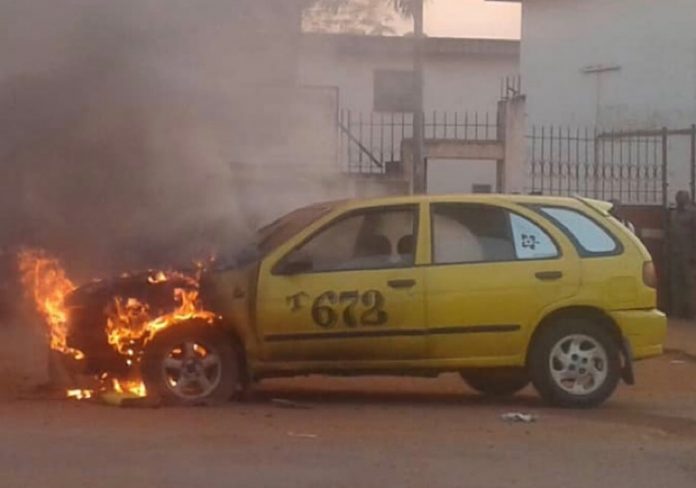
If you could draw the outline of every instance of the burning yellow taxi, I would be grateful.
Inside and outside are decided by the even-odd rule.
[[[418,196],[346,201],[312,205],[292,212],[257,232],[256,239],[232,259],[221,258],[198,276],[154,273],[125,278],[117,290],[96,283],[73,291],[66,300],[65,337],[58,342],[62,351],[87,364],[89,374],[141,384],[143,392],[179,404],[222,401],[263,378],[312,374],[346,375],[397,374],[430,376],[457,371],[474,390],[490,395],[510,395],[532,383],[545,401],[559,406],[586,407],[600,404],[612,394],[620,380],[633,384],[633,361],[661,354],[667,319],[656,307],[656,279],[651,257],[640,241],[609,214],[610,204],[582,199],[522,196],[468,196]]]

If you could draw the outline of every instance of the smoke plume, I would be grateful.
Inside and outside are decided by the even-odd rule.
[[[0,29],[7,37],[0,45],[0,181],[0,226],[3,245],[27,244],[51,248],[84,277],[119,270],[172,263],[245,238],[252,227],[291,204],[303,203],[323,193],[325,175],[320,162],[309,160],[312,128],[303,126],[301,91],[294,85],[301,10],[296,2],[284,0],[120,0],[24,0],[0,5]]]
[[[23,0],[0,2],[0,178],[0,250],[26,246],[45,248],[62,259],[76,283],[115,272],[152,267],[176,266],[215,251],[231,251],[248,237],[254,227],[298,205],[336,194],[337,174],[328,157],[335,153],[331,131],[332,101],[295,85],[300,31],[300,0]]]

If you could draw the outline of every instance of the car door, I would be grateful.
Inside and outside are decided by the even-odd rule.
[[[298,235],[297,242],[284,247],[262,265],[259,278],[257,305],[257,322],[262,336],[264,361],[404,360],[423,357],[425,349],[424,269],[416,267],[418,234],[419,206],[414,204],[365,208],[344,212],[306,236]]]
[[[428,290],[427,307],[429,334],[429,354],[435,358],[477,358],[494,364],[502,359],[524,354],[529,329],[544,308],[557,301],[575,294],[579,285],[580,265],[578,255],[568,250],[573,247],[558,230],[544,224],[528,210],[491,205],[451,202],[432,204],[430,209],[431,261],[425,270]]]

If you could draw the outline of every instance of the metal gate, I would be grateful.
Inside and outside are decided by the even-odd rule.
[[[528,136],[529,148],[529,192],[556,195],[566,195],[577,194],[606,200],[615,199],[627,205],[658,205],[666,208],[670,200],[670,183],[670,171],[680,165],[686,170],[692,197],[696,196],[696,124],[687,129],[672,130],[668,129],[635,131],[605,131],[559,127],[534,127]],[[677,154],[670,150],[675,138],[682,139],[688,137],[687,149]]]

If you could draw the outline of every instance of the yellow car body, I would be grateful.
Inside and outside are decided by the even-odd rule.
[[[231,266],[211,272],[203,284],[204,294],[234,336],[248,382],[270,377],[315,374],[406,374],[434,376],[443,372],[459,372],[470,385],[483,393],[504,394],[519,390],[531,381],[546,400],[564,406],[595,406],[611,396],[620,378],[633,384],[633,361],[662,354],[667,324],[665,315],[657,309],[656,282],[651,256],[637,237],[612,216],[610,203],[577,198],[506,195],[453,195],[449,196],[411,196],[332,202],[298,209],[260,231],[251,254]]]
[[[410,196],[322,203],[293,213],[268,228],[263,251],[248,263],[213,273],[204,285],[242,348],[248,375],[253,378],[315,373],[340,374],[391,373],[429,374],[487,368],[527,368],[537,331],[564,319],[584,319],[605,328],[622,352],[625,379],[630,379],[630,361],[661,354],[666,332],[666,316],[657,310],[654,283],[646,282],[646,270],[651,272],[652,258],[639,239],[609,214],[610,204],[582,199],[510,195],[456,195],[448,196]],[[413,218],[412,236],[390,236],[387,228],[377,240],[386,246],[386,236],[393,254],[380,265],[373,262],[361,268],[359,263],[338,269],[311,269],[301,251],[340,222],[362,217],[363,227],[373,212],[390,212],[397,223]],[[472,236],[454,229],[459,209],[485,228],[487,216],[507,215],[512,227],[514,252],[525,259],[510,258],[510,245],[495,237],[487,240],[500,248],[491,260],[481,251],[473,258],[453,245],[451,251],[432,233],[451,234],[453,243]],[[614,241],[615,249],[586,256],[576,237],[541,209],[586,225],[588,218]],[[329,248],[312,252],[338,255],[345,244],[340,235]],[[612,247],[605,236],[582,245]],[[408,260],[399,261],[396,245],[409,249]],[[547,254],[534,254],[536,246],[547,248]],[[580,241],[592,234],[580,228]]]

